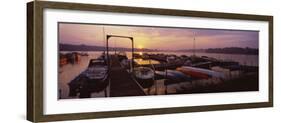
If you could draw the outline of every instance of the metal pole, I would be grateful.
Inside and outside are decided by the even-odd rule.
[[[132,37],[130,38],[132,42],[132,73],[134,70],[134,41]]]
[[[133,65],[134,59],[134,42],[133,37],[124,36],[112,35],[107,35],[107,43],[106,41],[107,45],[106,43],[107,47],[107,56],[109,56],[108,53],[108,42],[109,38],[114,37],[125,38],[129,38],[131,40],[132,44],[132,62],[131,60],[132,68],[131,69],[133,73],[134,63]]]
[[[108,34],[106,37],[107,38],[106,42],[106,46],[107,54],[106,52],[107,57],[106,55],[107,59],[107,62],[109,71],[110,71],[110,63],[109,52],[108,41],[110,37]],[[111,72],[109,72],[109,73],[110,73]]]
[[[194,33],[193,48],[193,54],[195,57],[195,49],[196,49],[195,45],[195,41],[196,39],[195,38],[196,34]]]

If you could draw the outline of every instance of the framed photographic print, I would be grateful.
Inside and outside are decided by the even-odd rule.
[[[273,16],[193,11],[131,7],[58,2],[34,1],[27,4],[27,45],[28,49],[27,62],[28,69],[27,82],[27,119],[34,122],[69,120],[146,115],[206,111],[266,107],[273,107]]]

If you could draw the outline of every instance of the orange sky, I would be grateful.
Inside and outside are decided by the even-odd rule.
[[[193,49],[193,41],[195,36],[195,45],[197,49],[215,48],[230,47],[245,47],[258,48],[258,31],[221,30],[209,29],[202,29],[180,28],[168,28],[131,26],[104,25],[84,24],[59,23],[59,43],[70,44],[80,44],[101,46],[105,46],[105,36],[103,31],[107,34],[113,35],[132,36],[134,39],[136,49],[137,48],[162,49],[168,49],[172,50],[179,49]],[[130,40],[126,39],[118,38],[110,38],[110,47],[131,47]]]

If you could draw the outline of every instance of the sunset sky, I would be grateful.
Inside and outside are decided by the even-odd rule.
[[[196,49],[216,48],[231,47],[245,47],[258,48],[258,36],[259,32],[257,31],[220,30],[208,29],[174,28],[145,27],[105,25],[82,24],[59,23],[59,43],[70,44],[80,44],[101,46],[105,46],[105,37],[103,31],[107,34],[115,35],[130,36],[134,38],[136,48],[143,48],[168,50],[185,49],[193,49],[193,40],[195,36],[195,43]],[[110,38],[110,47],[130,47],[131,43],[129,39],[115,38]]]

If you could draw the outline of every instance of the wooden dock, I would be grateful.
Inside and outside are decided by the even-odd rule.
[[[114,97],[131,96],[142,96],[146,95],[142,88],[132,77],[121,65],[119,61],[117,56],[113,55],[111,55],[110,58],[110,65],[111,65],[109,73],[110,81],[110,97]]]

